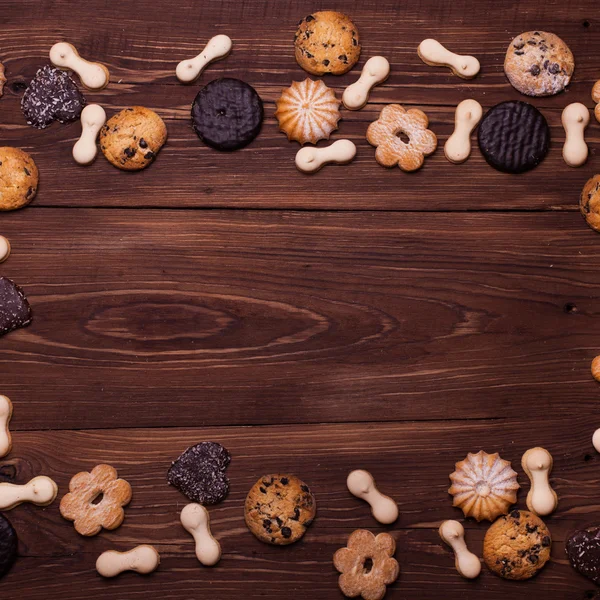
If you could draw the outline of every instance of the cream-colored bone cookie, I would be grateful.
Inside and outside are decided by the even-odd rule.
[[[180,518],[183,527],[193,536],[196,546],[195,551],[198,559],[204,566],[213,566],[218,563],[221,557],[221,548],[219,542],[211,535],[209,513],[205,507],[196,503],[191,503],[184,507],[181,513]]]
[[[350,110],[358,110],[364,107],[368,100],[372,88],[386,80],[390,72],[390,65],[387,59],[381,56],[376,56],[369,59],[365,64],[363,68],[359,79],[354,83],[347,87],[343,94],[342,99],[343,105]]]
[[[463,525],[459,522],[455,520],[447,520],[442,523],[439,529],[439,534],[442,540],[453,549],[455,556],[455,566],[460,575],[468,579],[474,579],[480,574],[481,568],[481,563],[479,558],[474,554],[468,550],[464,537],[465,533]]]
[[[151,545],[140,545],[127,552],[120,552],[113,550],[106,551],[99,556],[96,562],[96,570],[102,576],[108,578],[114,577],[125,571],[132,571],[142,574],[148,574],[156,570],[160,563],[160,556],[157,550]]]
[[[600,123],[600,80],[595,82],[592,91],[592,98],[596,105],[594,112],[596,118]]]
[[[562,112],[561,120],[566,133],[566,140],[563,149],[563,158],[567,165],[573,167],[578,167],[584,164],[588,157],[588,148],[585,142],[584,136],[584,132],[590,120],[588,108],[581,103],[571,103]]]
[[[418,55],[425,63],[431,66],[447,66],[458,76],[465,79],[470,79],[475,77],[478,73],[480,69],[480,64],[477,58],[472,56],[455,54],[446,49],[444,46],[434,39],[427,39],[422,41],[418,48]]]
[[[8,455],[12,448],[12,438],[9,429],[9,425],[13,410],[13,406],[8,396],[0,395],[0,458]]]
[[[593,445],[597,452],[600,452],[600,428],[596,429],[593,435],[592,441]]]
[[[10,510],[21,504],[26,502],[34,504],[38,506],[47,506],[55,500],[58,492],[58,487],[54,481],[48,477],[44,476],[39,476],[34,478],[24,485],[18,485],[4,482],[0,484],[0,510]]]
[[[176,71],[176,75],[179,80],[184,83],[190,83],[197,79],[208,64],[219,59],[223,58],[228,55],[232,47],[232,40],[226,35],[221,34],[210,39],[204,49],[194,58],[181,61],[177,66]]]
[[[470,138],[471,134],[481,119],[482,115],[482,106],[475,100],[471,99],[467,99],[458,104],[455,113],[455,129],[452,135],[448,139],[444,147],[444,152],[447,159],[451,162],[458,164],[467,160],[471,152],[471,142]]]
[[[60,42],[53,45],[49,54],[50,60],[57,68],[73,70],[79,77],[82,85],[91,90],[99,90],[105,87],[109,81],[109,71],[103,64],[89,61],[82,58],[74,46],[65,42]]]
[[[7,260],[10,255],[11,249],[9,240],[5,237],[0,235],[0,264]]]
[[[371,507],[373,517],[379,522],[383,524],[390,524],[397,520],[399,514],[397,505],[395,501],[389,497],[381,493],[377,488],[373,477],[368,471],[362,470],[354,470],[347,476],[347,486],[349,491],[355,496],[366,501]]]
[[[556,493],[551,487],[549,481],[549,475],[552,469],[553,461],[551,454],[545,449],[540,447],[536,447],[526,451],[522,458],[522,466],[525,472],[530,479],[531,483],[531,487],[526,499],[526,503],[529,510],[539,516],[545,516],[551,514],[556,509],[558,502],[558,498]]]
[[[85,107],[82,112],[80,117],[82,128],[81,136],[74,146],[72,153],[76,162],[83,165],[91,164],[94,160],[97,154],[97,147],[96,142],[99,131],[106,121],[106,114],[104,110],[100,105],[94,104],[90,104]]]
[[[330,163],[345,164],[352,161],[356,153],[356,147],[354,143],[347,139],[343,139],[335,142],[329,146],[320,148],[314,147],[304,147],[297,152],[295,160],[296,167],[301,171],[308,173],[315,172],[322,168],[325,164]]]

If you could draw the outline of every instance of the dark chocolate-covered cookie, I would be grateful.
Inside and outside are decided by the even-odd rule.
[[[550,131],[546,120],[539,110],[526,102],[516,101],[507,101],[499,104],[488,111],[480,123],[478,131],[478,139],[480,148],[487,162],[498,170],[510,173],[521,173],[532,169],[542,161],[548,152],[550,140]]]
[[[9,571],[17,556],[18,544],[18,540],[16,532],[10,522],[4,516],[0,514],[0,579]]]
[[[225,151],[231,151],[245,147],[258,135],[262,124],[263,116],[263,104],[258,94],[252,86],[240,80],[231,78],[221,78],[208,83],[196,96],[191,111],[193,127],[197,134],[204,143],[218,150]]]
[[[293,475],[274,474],[261,477],[248,493],[245,504],[245,521],[250,531],[261,541],[275,545],[287,545],[297,541],[305,534],[306,530],[313,521],[316,513],[316,501],[308,486],[301,480]]]
[[[0,337],[9,332],[19,328],[24,327],[30,324],[32,320],[32,315],[30,306],[22,289],[11,280],[5,277],[0,277]]]
[[[214,442],[202,442],[187,449],[177,460],[172,463],[167,475],[168,482],[179,490],[192,501],[205,505],[211,505],[220,502],[226,497],[229,490],[229,481],[225,474],[226,469],[230,462],[231,457],[227,450],[219,444]]]
[[[85,105],[85,99],[79,90],[76,83],[66,72],[49,65],[39,69],[23,95],[21,106],[28,124],[36,128],[42,129],[47,127],[55,120],[64,123],[78,119]]]
[[[570,535],[566,542],[566,553],[573,568],[596,584],[600,585],[600,527],[593,527],[583,530],[577,531]]]

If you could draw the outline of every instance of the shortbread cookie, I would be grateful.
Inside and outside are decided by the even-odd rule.
[[[11,280],[5,277],[0,277],[0,337],[14,330],[28,326],[32,321],[32,312],[28,301],[22,289]]]
[[[53,45],[49,53],[49,57],[51,61],[55,66],[60,68],[74,71],[79,77],[82,85],[91,90],[99,90],[105,87],[109,81],[109,70],[101,63],[87,61],[80,56],[77,50],[72,44],[65,42],[60,42]]]
[[[5,237],[0,235],[0,264],[4,262],[9,258],[11,251],[11,246],[9,240]]]
[[[479,73],[480,65],[478,59],[473,56],[461,55],[451,52],[435,39],[425,39],[420,44],[417,51],[419,56],[424,63],[431,66],[446,66],[450,68],[456,76],[466,79],[472,79]]]
[[[584,133],[590,118],[588,108],[581,103],[570,103],[562,112],[561,119],[566,135],[566,140],[563,147],[563,158],[567,165],[571,167],[578,167],[583,165],[586,161],[588,157],[588,147],[585,141]]]
[[[295,162],[297,169],[306,173],[312,173],[317,171],[327,164],[331,163],[342,164],[346,164],[352,161],[356,153],[356,147],[354,143],[346,139],[341,139],[326,147],[303,147],[296,153]]]
[[[220,78],[209,83],[199,91],[192,106],[191,116],[193,128],[203,142],[214,149],[222,151],[233,151],[244,147],[254,140],[260,131],[262,124],[264,111],[262,101],[254,88],[248,84],[238,79],[228,78]]]
[[[484,538],[483,555],[484,561],[490,570],[502,578],[514,580],[523,580],[531,578],[539,572],[549,559],[552,545],[550,532],[542,520],[531,512],[515,510],[508,515],[501,517],[490,526]]]
[[[600,80],[595,82],[595,83],[592,89],[592,98],[596,105],[594,111],[595,119],[600,122]]]
[[[592,176],[585,184],[580,197],[580,211],[589,226],[596,231],[600,232],[600,174]]]
[[[530,104],[519,101],[507,101],[499,104],[490,109],[483,118],[478,128],[478,140],[481,151],[488,164],[500,171],[516,174],[530,170],[537,166],[544,158],[548,152],[550,140],[550,132],[548,124],[545,118],[539,110]]]
[[[0,62],[0,96],[2,96],[4,87],[7,81],[6,77],[5,76],[5,69],[4,65]]]
[[[378,163],[386,167],[391,167],[398,165],[403,171],[413,171],[418,169],[423,165],[424,157],[433,153],[437,146],[437,139],[434,133],[428,129],[428,119],[425,113],[418,109],[413,108],[408,110],[398,104],[393,104],[384,107],[378,119],[369,125],[367,132],[367,139],[370,144],[377,147],[375,156]],[[408,138],[407,142],[403,141],[399,135],[403,134]]]
[[[381,533],[376,536],[367,530],[356,530],[349,537],[347,546],[336,551],[333,558],[334,565],[337,571],[341,573],[338,582],[340,589],[345,596],[352,598],[360,596],[365,600],[381,600],[385,595],[387,587],[397,580],[400,572],[400,567],[394,556],[396,548],[396,543],[393,537],[388,533]]]
[[[358,30],[349,17],[341,13],[333,11],[320,11],[309,15],[300,21],[294,38],[296,59],[299,65],[306,71],[315,75],[322,75],[328,73],[339,75],[346,73],[356,64],[360,55],[361,48]]]
[[[36,194],[39,181],[39,175],[37,167],[32,157],[21,149],[10,147],[0,147],[0,211],[7,211],[14,210],[24,207],[32,201]]]
[[[106,121],[106,114],[104,110],[100,105],[94,104],[90,104],[84,108],[81,114],[81,120],[82,132],[80,137],[73,147],[72,154],[76,162],[83,165],[91,164],[94,161],[97,154],[97,146],[96,141],[100,130]]]
[[[55,499],[58,493],[58,488],[56,483],[50,478],[46,476],[37,476],[25,484],[14,484],[6,482],[0,483],[0,511],[11,510],[23,503],[30,503],[34,505],[44,507],[50,505]]]
[[[8,519],[2,515],[0,515],[0,580],[8,572],[15,561],[17,556],[18,546],[18,540],[17,533]]]
[[[373,56],[364,65],[358,80],[346,88],[341,99],[346,109],[351,110],[358,110],[364,107],[368,101],[370,93],[373,87],[382,83],[388,78],[390,71],[390,66],[388,60],[382,56]]]
[[[131,501],[132,493],[131,487],[127,481],[118,478],[117,471],[110,465],[102,464],[97,466],[90,472],[80,472],[71,479],[69,486],[69,493],[62,498],[60,505],[61,515],[66,519],[74,522],[74,526],[77,532],[85,536],[93,536],[100,532],[102,528],[109,530],[117,529],[124,520],[124,507]]]
[[[564,41],[555,34],[542,31],[528,31],[514,38],[508,48],[505,59],[504,70],[511,84],[520,92],[529,96],[548,96],[556,94],[564,90],[569,83],[574,70],[574,58],[571,51]]]
[[[160,556],[157,550],[151,545],[144,544],[136,547],[126,552],[121,552],[113,550],[106,551],[99,556],[96,562],[96,570],[102,576],[108,578],[114,577],[125,571],[132,571],[141,574],[148,574],[156,570],[160,563]]]
[[[493,521],[500,515],[508,513],[510,506],[517,501],[517,492],[520,487],[517,481],[517,474],[511,467],[511,463],[501,458],[498,453],[488,454],[481,450],[477,454],[469,453],[464,460],[456,463],[455,470],[450,476],[452,484],[448,491],[453,497],[453,506],[461,508],[466,517],[474,517],[477,521],[486,520]]]
[[[526,451],[523,456],[521,463],[524,470],[531,482],[530,490],[527,495],[526,503],[529,510],[539,516],[547,516],[556,510],[558,503],[558,497],[556,493],[552,488],[549,481],[549,477],[553,464],[553,458],[549,451],[541,447],[535,447]]]
[[[219,503],[227,496],[229,489],[229,481],[226,475],[226,471],[231,459],[229,452],[220,444],[213,442],[202,442],[187,449],[177,460],[172,463],[167,475],[167,482],[178,489],[191,500],[203,505],[211,505]]]
[[[194,537],[196,558],[205,566],[213,566],[218,563],[221,557],[221,548],[219,542],[215,539],[210,530],[210,520],[208,510],[203,506],[194,502],[184,507],[181,513],[180,518],[182,526]]]
[[[459,164],[465,161],[469,158],[471,151],[471,134],[482,118],[483,111],[482,107],[476,100],[470,99],[466,99],[459,103],[455,112],[455,128],[453,134],[449,137],[444,146],[444,152],[447,159],[454,164]]]
[[[316,513],[316,501],[308,486],[298,478],[292,475],[283,475],[275,474],[262,476],[248,493],[245,504],[245,520],[249,530],[262,542],[277,545],[288,545],[301,539],[312,522]]]
[[[339,109],[340,103],[337,99],[334,91],[329,88],[321,81],[314,81],[308,78],[302,82],[293,82],[291,87],[284,89],[276,104],[277,108],[275,115],[279,123],[280,130],[285,133],[290,141],[297,141],[301,144],[310,143],[315,144],[320,140],[329,138],[331,133],[338,128],[338,122],[341,116]]]
[[[65,72],[49,65],[39,69],[22,97],[21,107],[26,119],[27,124],[39,129],[47,128],[54,120],[64,123],[78,119],[85,104],[85,99],[79,90],[74,80]]]
[[[224,58],[230,53],[232,46],[232,40],[226,35],[222,34],[212,37],[202,51],[194,58],[181,61],[177,66],[176,71],[176,75],[179,80],[184,83],[191,83],[196,80],[207,66],[214,61]]]
[[[109,162],[122,170],[140,170],[151,164],[166,141],[167,137],[167,128],[160,116],[150,109],[140,106],[135,106],[123,110],[111,117],[100,130],[100,144],[102,151]]]
[[[465,539],[465,531],[463,526],[460,522],[453,520],[447,520],[442,523],[439,529],[439,535],[444,542],[451,547],[455,555],[455,566],[460,575],[467,579],[473,579],[479,576],[481,569],[481,563],[479,557],[468,550]]]
[[[8,397],[0,394],[0,458],[7,456],[10,452],[12,448],[12,437],[9,428],[10,421],[12,417],[13,409],[12,403]]]
[[[349,491],[356,497],[365,501],[370,505],[372,514],[375,519],[381,523],[388,525],[396,521],[399,515],[398,506],[396,502],[388,496],[380,492],[371,473],[365,470],[354,470],[347,476],[347,486]]]
[[[592,527],[587,529],[576,531],[570,535],[566,542],[566,553],[573,568],[596,584],[600,586],[600,527]]]

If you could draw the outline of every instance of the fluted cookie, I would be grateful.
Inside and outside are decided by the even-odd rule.
[[[600,175],[594,175],[585,184],[580,197],[580,211],[589,226],[596,231],[600,232]]]
[[[7,211],[19,209],[27,205],[36,195],[39,179],[39,175],[37,167],[31,156],[18,148],[8,147],[0,147],[0,211]]]
[[[245,504],[245,520],[249,530],[262,542],[277,545],[286,545],[298,541],[303,536],[315,517],[316,511],[316,501],[308,486],[300,479],[292,475],[283,475],[278,474],[262,476],[251,489],[248,494]]]
[[[140,106],[136,106],[122,110],[107,121],[100,131],[100,144],[102,152],[109,162],[120,169],[130,171],[143,169],[153,162],[167,138],[167,128],[160,116],[150,109]]]
[[[523,94],[531,96],[548,96],[556,94],[564,90],[569,83],[574,70],[574,58],[572,52],[564,41],[555,34],[542,31],[530,31],[521,34],[513,39],[508,48],[505,59],[504,68],[507,77],[512,85]]]
[[[320,11],[309,15],[300,21],[294,38],[296,59],[299,65],[306,71],[315,75],[331,74],[340,75],[349,71],[359,59],[361,48],[358,30],[349,17],[341,13],[333,11]]]

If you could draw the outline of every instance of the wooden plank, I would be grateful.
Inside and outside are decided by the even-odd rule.
[[[593,2],[535,4],[531,10],[523,11],[520,2],[505,3],[491,19],[488,5],[452,1],[411,3],[349,0],[344,6],[361,28],[365,58],[378,53],[387,56],[392,64],[392,77],[373,92],[372,104],[360,112],[343,111],[344,119],[335,137],[349,137],[358,143],[358,157],[351,166],[328,168],[313,176],[298,173],[292,161],[299,145],[286,142],[273,117],[274,103],[282,87],[307,75],[294,63],[292,39],[297,20],[318,5],[295,0],[275,9],[260,2],[211,1],[198,6],[188,0],[177,10],[164,14],[164,6],[133,0],[119,8],[119,27],[115,26],[114,7],[96,2],[93,31],[89,29],[90,5],[59,1],[49,7],[32,0],[22,3],[7,3],[8,15],[0,39],[10,83],[2,100],[2,142],[31,151],[41,170],[41,188],[33,206],[257,207],[261,208],[401,210],[405,211],[503,209],[536,210],[575,210],[582,185],[594,172],[594,156],[598,138],[597,124],[591,124],[588,134],[593,157],[584,169],[567,169],[560,154],[564,138],[559,113],[568,102],[581,101],[592,108],[590,89],[597,77],[595,57],[600,50]],[[548,23],[569,42],[577,59],[577,69],[569,92],[549,99],[529,99],[544,111],[552,127],[553,143],[548,159],[534,172],[518,176],[501,174],[488,167],[476,147],[469,162],[459,167],[445,160],[441,146],[452,131],[454,106],[465,97],[476,97],[487,108],[503,100],[526,99],[509,85],[502,71],[504,51],[515,34]],[[56,125],[42,132],[26,127],[19,105],[24,87],[46,59],[49,46],[63,37],[75,43],[85,55],[107,62],[114,80],[102,93],[88,93],[88,99],[105,105],[109,114],[127,105],[144,104],[156,109],[167,121],[170,137],[156,164],[142,174],[121,173],[101,157],[92,167],[83,168],[73,163],[70,150],[79,133],[79,124]],[[261,135],[249,148],[232,154],[218,153],[202,145],[190,128],[189,107],[200,85],[221,75],[238,76],[254,84],[266,103],[266,119]],[[393,101],[425,108],[441,145],[419,173],[409,174],[383,168],[374,162],[374,151],[364,139],[367,124],[376,118],[382,106]],[[453,49],[480,55],[484,70],[474,81],[462,81],[447,70],[425,66],[414,51],[423,37],[436,37]],[[213,64],[197,85],[185,86],[177,84],[173,69],[179,60],[194,54],[207,38],[221,31],[234,38],[234,51],[226,60]],[[344,76],[324,78],[339,93],[357,77],[357,70]]]
[[[411,214],[299,213],[259,211],[153,211],[44,209],[3,215],[2,233],[12,241],[14,253],[0,271],[23,285],[35,310],[33,325],[1,338],[2,390],[19,405],[14,420],[15,429],[209,425],[398,420],[493,418],[512,416],[595,414],[597,387],[589,372],[590,360],[598,353],[599,323],[595,317],[600,294],[596,236],[577,214]]]
[[[243,588],[253,595],[272,598],[288,589],[296,596],[306,592],[318,598],[330,598],[336,595],[336,577],[330,558],[355,528],[391,531],[397,540],[402,573],[399,583],[390,590],[390,597],[417,598],[420,590],[443,588],[450,599],[466,593],[494,598],[506,597],[507,591],[521,599],[534,592],[549,598],[582,597],[592,586],[570,568],[563,551],[565,538],[573,528],[597,522],[600,512],[596,498],[598,457],[591,447],[592,424],[583,415],[567,420],[555,417],[488,421],[254,427],[250,428],[16,432],[13,453],[0,472],[1,480],[26,481],[35,474],[46,473],[55,478],[63,495],[71,475],[105,460],[114,465],[135,490],[122,527],[90,539],[79,536],[59,514],[57,503],[45,509],[22,505],[8,514],[19,534],[22,558],[2,583],[9,590],[27,580],[28,598],[36,598],[50,586],[55,597],[75,598],[83,586],[99,598],[126,592],[129,599],[151,590],[166,598],[194,597],[194,588],[208,586],[215,597],[232,598]],[[558,511],[546,520],[554,539],[553,560],[536,579],[526,585],[503,581],[485,570],[478,581],[466,583],[454,570],[452,554],[439,541],[437,527],[445,518],[460,518],[463,514],[451,506],[448,475],[469,450],[499,451],[520,474],[519,506],[523,508],[529,483],[520,466],[521,454],[529,447],[540,443],[552,451],[555,461],[551,482],[560,498]],[[228,472],[232,490],[224,503],[210,508],[213,531],[225,551],[222,562],[214,569],[202,569],[194,559],[191,539],[178,523],[178,514],[187,500],[164,481],[169,462],[187,446],[202,440],[220,440],[233,456]],[[247,490],[262,473],[292,471],[308,482],[318,501],[317,519],[301,542],[285,549],[260,544],[244,527],[243,503]],[[130,575],[111,582],[102,581],[94,572],[95,557],[107,548],[127,548],[140,543],[154,543],[162,554],[161,570],[148,579]],[[350,495],[345,486],[346,473],[357,466],[372,470],[381,488],[399,502],[400,520],[386,529],[372,519],[368,506]],[[472,550],[480,555],[487,524],[468,521],[468,540]]]

